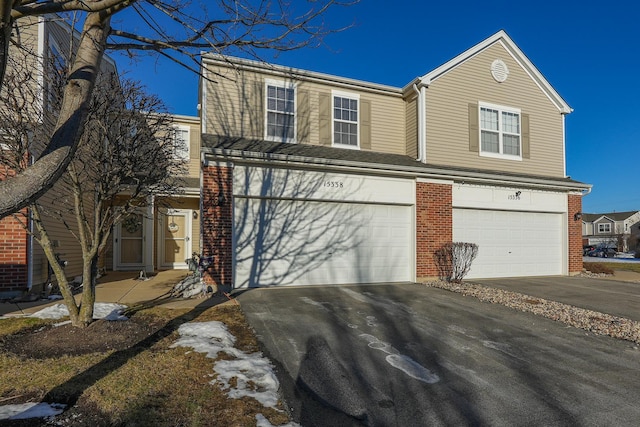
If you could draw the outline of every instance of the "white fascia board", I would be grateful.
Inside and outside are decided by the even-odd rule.
[[[333,86],[334,87],[352,91],[356,90],[400,97],[404,96],[401,88],[354,79],[306,70],[283,66],[259,61],[233,57],[223,56],[209,53],[202,56],[202,63],[239,69],[252,71],[274,76],[281,79],[289,79],[294,78],[302,81],[306,81]]]
[[[573,110],[544,77],[535,66],[520,49],[507,34],[503,29],[430,72],[419,78],[422,85],[428,86],[437,79],[483,51],[490,46],[496,43],[501,43],[514,60],[521,66],[554,104],[562,114],[570,114]]]
[[[489,183],[494,185],[511,186],[516,185],[533,188],[551,189],[563,191],[586,191],[591,189],[593,185],[581,183],[560,182],[551,178],[547,179],[543,178],[511,176],[507,177],[485,172],[461,171],[453,169],[446,169],[426,167],[394,166],[382,164],[373,164],[356,161],[342,161],[268,153],[248,152],[231,149],[213,149],[204,147],[202,150],[203,162],[205,166],[218,161],[248,164],[255,163],[263,164],[267,163],[272,165],[290,168],[350,170],[359,172],[366,171],[378,175],[401,176],[470,183]]]

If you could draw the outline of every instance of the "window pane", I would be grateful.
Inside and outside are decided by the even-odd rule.
[[[503,131],[509,133],[518,134],[520,133],[519,128],[519,115],[514,113],[506,112],[502,112],[503,127]]]
[[[506,154],[520,156],[520,140],[519,136],[511,135],[503,135],[503,154]]]
[[[481,131],[481,147],[482,151],[495,153],[499,153],[499,137],[497,133],[485,131]]]
[[[481,129],[498,131],[498,110],[492,110],[484,108],[481,108]]]

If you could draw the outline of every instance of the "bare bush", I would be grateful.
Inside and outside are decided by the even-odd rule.
[[[434,253],[435,257],[440,274],[440,278],[451,282],[458,283],[462,282],[462,280],[468,273],[471,267],[472,262],[476,258],[478,251],[478,245],[474,243],[456,242],[451,242],[444,245]]]

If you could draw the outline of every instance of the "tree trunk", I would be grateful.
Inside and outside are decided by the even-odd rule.
[[[92,323],[93,319],[95,300],[95,290],[98,267],[98,258],[97,251],[92,251],[92,253],[89,257],[84,259],[83,272],[83,287],[80,311],[77,324],[73,326],[81,327],[85,327]]]

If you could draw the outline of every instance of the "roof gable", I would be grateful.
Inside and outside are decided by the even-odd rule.
[[[496,44],[500,44],[505,50],[520,66],[551,101],[561,113],[566,114],[571,113],[573,110],[559,94],[550,84],[533,64],[511,39],[504,30],[503,29],[481,42],[428,73],[418,79],[420,84],[428,86],[442,76],[451,71],[463,63]]]
[[[593,214],[587,213],[583,214],[583,220],[587,222],[596,222],[604,218],[614,222],[617,221],[622,221],[626,220],[640,211],[628,211],[626,212],[616,212],[597,214]]]

